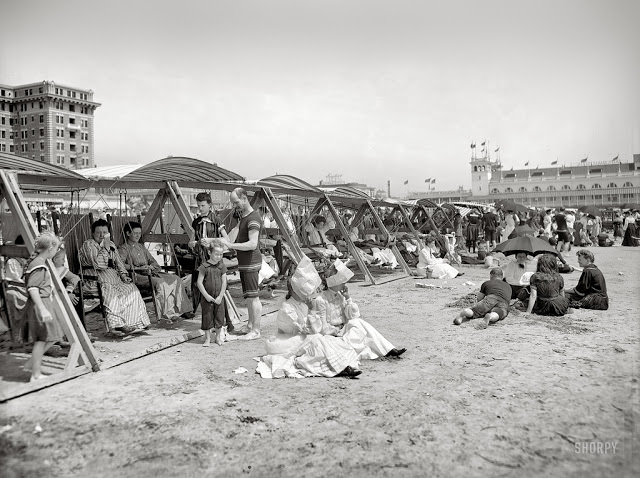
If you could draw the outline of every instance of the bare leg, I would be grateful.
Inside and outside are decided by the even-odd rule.
[[[211,336],[211,329],[209,329],[204,331],[205,339],[204,343],[201,345],[204,347],[208,347],[210,346]]]
[[[469,320],[473,317],[473,312],[470,308],[466,308],[461,311],[459,316],[458,317],[454,319],[454,325],[459,325]]]
[[[247,335],[242,338],[245,340],[250,340],[255,339],[260,337],[260,327],[262,307],[259,297],[248,298],[248,315],[249,313],[248,326],[250,331]]]
[[[38,341],[34,343],[32,352],[32,356],[30,360],[31,370],[32,371],[31,380],[36,380],[42,378],[41,368],[42,360],[44,354],[55,342],[46,342]]]
[[[499,318],[498,314],[494,312],[489,312],[491,313],[486,314],[481,323],[478,324],[478,328],[482,329],[486,329],[490,323],[494,323],[498,321],[500,319]]]
[[[220,346],[221,345],[223,344],[224,339],[222,338],[223,328],[221,327],[215,329],[215,343]]]

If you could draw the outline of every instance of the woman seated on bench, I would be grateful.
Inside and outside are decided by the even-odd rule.
[[[161,272],[161,268],[145,246],[139,242],[142,235],[142,226],[136,222],[129,222],[124,227],[125,243],[119,247],[118,252],[124,263],[125,268],[129,271],[133,270],[136,286],[149,286],[148,273],[152,274],[151,281],[155,291],[156,306],[160,319],[170,321],[177,320],[181,315],[194,311],[182,282],[179,276]]]
[[[341,257],[342,253],[337,248],[326,236],[326,233],[333,228],[336,224],[329,225],[324,217],[320,215],[313,217],[310,224],[308,224],[305,230],[308,235],[310,246],[315,246],[313,251],[321,252],[325,257],[332,258]]]
[[[149,327],[150,321],[141,294],[132,282],[116,249],[115,245],[111,242],[108,230],[108,224],[104,219],[100,219],[91,224],[92,238],[85,241],[80,250],[80,258],[81,266],[94,269],[100,283],[102,290],[106,319],[110,330],[126,334]]]

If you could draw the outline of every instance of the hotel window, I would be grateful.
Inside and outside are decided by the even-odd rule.
[[[43,87],[39,87],[39,94],[42,94],[43,92]]]
[[[44,104],[41,100],[39,103],[39,109],[43,109],[44,108]]]
[[[34,141],[32,144],[32,148],[31,148],[33,152],[36,148],[36,144]]]
[[[40,123],[44,123],[44,115],[39,115],[39,121]]]
[[[76,132],[74,131],[70,131],[69,134],[70,139],[76,139]]]
[[[1,130],[0,133],[0,138],[5,139],[6,137],[6,132],[5,130]]]
[[[568,185],[563,185],[562,188],[562,190],[569,190],[572,188]]]
[[[73,104],[69,105],[69,111],[71,112],[75,112],[75,105],[71,105]]]
[[[56,159],[57,164],[64,164],[64,155],[58,155],[57,154]]]
[[[71,150],[69,151],[75,152],[76,150],[76,145],[74,144],[70,144],[69,149]]]
[[[40,150],[44,150],[45,148],[45,144],[44,142],[40,142]]]
[[[6,145],[4,143],[0,143],[0,151],[2,152],[6,152]]]
[[[513,193],[513,189],[509,187],[505,189],[505,193]]]
[[[32,129],[31,131],[31,135],[34,136],[35,136],[35,129]]]
[[[582,190],[586,189],[586,186],[582,184],[578,184],[576,188],[578,190]]]
[[[598,199],[602,199],[602,195],[592,195],[592,198],[598,200]]]
[[[617,188],[617,184],[613,183],[609,183],[607,186],[609,188]]]
[[[41,162],[45,162],[45,155],[40,155],[40,160]]]
[[[12,144],[9,146],[10,148],[9,152],[14,152],[14,145]]]
[[[527,192],[527,189],[524,187],[520,187],[519,190],[519,192]]]
[[[69,124],[71,124],[75,125],[76,123],[76,122],[75,118],[70,117],[69,120]]]
[[[492,194],[499,194],[499,190],[497,188],[493,188],[491,191]]]
[[[623,185],[623,187],[633,187],[633,184],[630,182],[625,182]]]
[[[25,153],[26,152],[28,151],[28,145],[26,144],[21,144],[21,152]]]
[[[45,136],[44,135],[44,128],[40,128],[39,131],[40,138],[41,137]]]
[[[554,191],[556,190],[555,186],[551,185],[547,187],[547,191]]]
[[[601,185],[597,183],[596,183],[594,184],[593,184],[591,188],[594,189],[601,189]]]

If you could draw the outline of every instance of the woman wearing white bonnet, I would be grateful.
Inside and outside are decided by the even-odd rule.
[[[405,352],[405,348],[398,349],[370,324],[361,318],[359,307],[351,298],[346,284],[355,274],[338,258],[325,273],[326,289],[315,300],[315,306],[322,322],[322,333],[326,335],[334,335],[339,337],[353,348],[358,355],[358,359],[375,359],[386,356],[391,357],[398,357]]]

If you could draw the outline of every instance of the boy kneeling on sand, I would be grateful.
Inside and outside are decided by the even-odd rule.
[[[493,268],[490,272],[490,279],[482,284],[477,297],[478,301],[473,307],[464,309],[460,313],[460,315],[453,320],[454,325],[459,325],[468,320],[480,318],[484,318],[479,327],[486,328],[490,324],[503,319],[508,315],[509,303],[512,291],[510,286],[507,282],[503,281],[503,271],[499,268]]]

